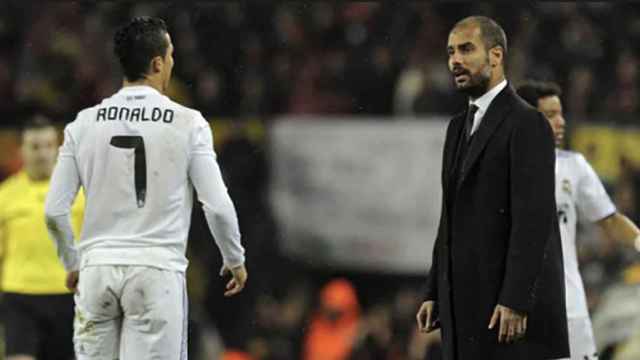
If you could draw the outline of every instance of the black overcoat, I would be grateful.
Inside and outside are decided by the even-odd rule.
[[[456,157],[464,127],[465,112],[454,117],[448,126],[444,150],[442,175],[443,195],[441,218],[433,253],[433,263],[425,286],[425,299],[435,300],[442,333],[444,360],[543,360],[569,357],[562,254],[555,200],[555,148],[551,128],[543,115],[528,105],[508,86],[493,99],[471,141],[465,158],[460,160],[461,171],[455,172]],[[528,328],[525,338],[510,344],[498,344],[498,326],[488,331],[488,325],[496,303],[528,314]]]

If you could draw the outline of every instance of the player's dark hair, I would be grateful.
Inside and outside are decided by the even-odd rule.
[[[494,47],[499,46],[503,49],[503,54],[506,56],[508,48],[507,47],[507,39],[506,34],[502,27],[497,22],[490,18],[485,16],[470,16],[459,21],[454,25],[453,29],[464,26],[473,25],[477,25],[480,30],[482,40],[487,50],[494,48]]]
[[[145,78],[149,69],[151,60],[157,56],[165,57],[169,45],[165,35],[168,31],[165,23],[162,19],[150,17],[135,17],[127,24],[117,30],[114,36],[114,52],[119,61],[125,76],[128,81],[136,81]]]
[[[45,116],[40,114],[36,114],[27,120],[22,124],[21,131],[23,133],[29,130],[38,130],[48,128],[55,128],[54,124]]]
[[[562,94],[561,88],[557,83],[549,81],[540,81],[530,80],[525,82],[518,87],[516,91],[518,95],[536,109],[538,105],[538,101],[542,98],[552,96],[556,96],[560,97]]]

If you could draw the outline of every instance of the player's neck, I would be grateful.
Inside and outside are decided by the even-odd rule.
[[[137,86],[147,86],[151,87],[155,89],[161,93],[163,93],[163,89],[161,80],[153,78],[146,78],[134,81],[129,81],[125,79],[124,78],[122,87]]]

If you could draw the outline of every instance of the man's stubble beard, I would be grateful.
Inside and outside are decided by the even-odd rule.
[[[478,98],[487,92],[489,87],[490,77],[486,77],[481,73],[476,75],[476,77],[471,79],[469,87],[458,88],[459,91],[465,94],[474,99]]]
[[[491,69],[489,65],[489,57],[487,56],[485,61],[485,68],[477,74],[473,75],[470,74],[469,85],[465,87],[460,87],[456,86],[456,89],[460,92],[474,99],[478,98],[484,94],[489,90],[489,85],[491,77]]]

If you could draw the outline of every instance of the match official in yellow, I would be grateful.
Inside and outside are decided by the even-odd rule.
[[[24,164],[23,169],[0,184],[0,243],[1,255],[0,285],[2,292],[2,310],[7,360],[62,360],[73,359],[74,354],[72,341],[73,331],[74,304],[72,293],[65,287],[66,273],[58,258],[54,243],[50,240],[45,223],[44,206],[51,174],[56,161],[59,142],[58,132],[49,120],[41,116],[36,116],[24,125],[21,136],[21,148]],[[76,232],[80,230],[84,197],[78,196],[71,215]]]

